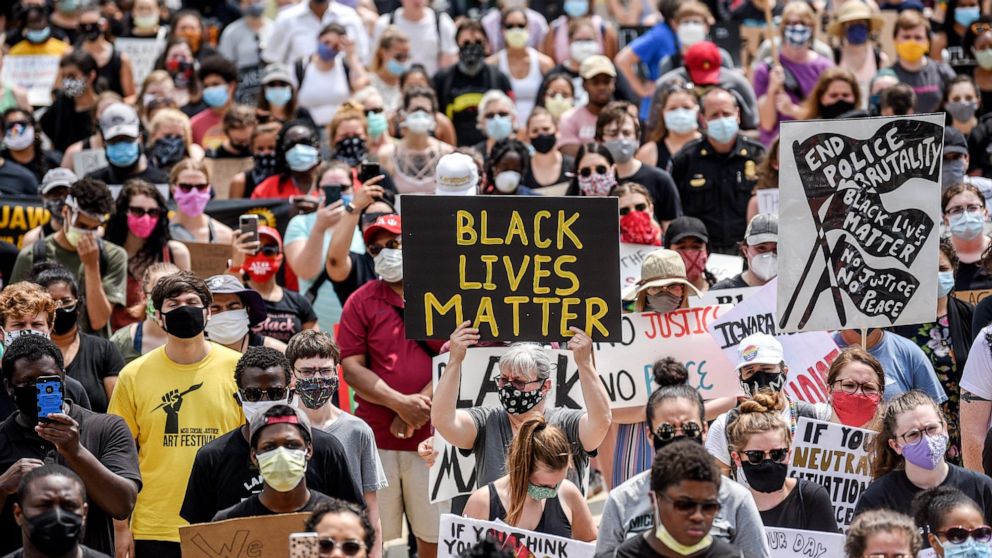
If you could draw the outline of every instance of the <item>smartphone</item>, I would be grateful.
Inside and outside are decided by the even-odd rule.
[[[342,193],[342,187],[339,185],[328,185],[322,187],[324,198],[324,203],[325,207],[329,206],[333,203],[341,199]]]
[[[373,178],[382,174],[379,163],[377,162],[363,162],[360,164],[359,177],[359,181],[364,183]]]
[[[37,396],[38,416],[39,420],[46,420],[49,414],[63,413],[63,401],[64,397],[63,392],[64,387],[62,379],[56,375],[38,377],[35,384]]]
[[[293,533],[289,535],[289,558],[319,558],[319,546],[318,533]]]
[[[239,229],[242,234],[248,232],[252,233],[252,237],[247,240],[251,241],[259,241],[258,228],[259,215],[255,214],[244,214],[239,217]]]

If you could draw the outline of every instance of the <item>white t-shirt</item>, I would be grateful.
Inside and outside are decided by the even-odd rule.
[[[269,62],[279,62],[291,66],[296,60],[311,55],[316,51],[319,30],[328,24],[337,23],[344,27],[348,36],[355,44],[356,52],[359,58],[366,64],[370,55],[368,35],[360,17],[354,9],[334,1],[330,2],[322,18],[318,19],[309,6],[309,2],[303,1],[281,11],[276,20],[268,44],[264,46],[262,57]]]
[[[458,54],[458,48],[455,38],[455,26],[450,16],[445,13],[441,13],[440,22],[440,38],[438,32],[438,26],[434,9],[424,8],[424,15],[418,22],[410,21],[403,16],[404,8],[398,8],[395,14],[387,13],[380,16],[374,27],[372,43],[374,51],[382,34],[390,24],[394,25],[408,37],[411,44],[409,63],[418,63],[423,65],[431,77],[438,71],[438,62],[440,54]]]
[[[338,54],[333,67],[325,72],[321,70],[313,63],[306,64],[298,95],[298,105],[308,110],[315,124],[321,127],[326,126],[331,120],[338,109],[351,95],[351,88],[344,67],[344,54]]]
[[[992,327],[990,324],[978,332],[972,345],[960,381],[960,388],[984,399],[992,400],[992,349],[989,345],[986,335]],[[992,426],[992,419],[986,428]]]

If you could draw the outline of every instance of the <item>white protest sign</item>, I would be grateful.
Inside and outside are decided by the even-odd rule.
[[[940,184],[944,114],[897,117],[782,122],[781,130],[781,203],[778,252],[779,278],[777,322],[781,331],[797,331],[876,327],[929,322],[935,320],[940,206]]]
[[[718,281],[731,278],[739,274],[743,271],[744,260],[740,256],[736,256],[712,253],[708,257],[706,265],[706,270],[710,272]]]
[[[845,530],[853,519],[855,507],[860,496],[872,481],[870,444],[876,433],[868,430],[801,417],[797,422],[792,447],[792,459],[788,475],[820,484],[827,490],[833,504],[836,522]]]
[[[641,265],[646,256],[650,253],[661,248],[657,246],[644,245],[627,243],[620,243],[620,282],[621,294],[625,293],[635,285],[641,278]]]
[[[75,174],[79,177],[84,177],[90,173],[108,166],[108,162],[106,158],[104,149],[85,149],[78,152],[73,155],[73,165]]]
[[[595,544],[526,530],[510,526],[502,522],[494,522],[471,519],[450,514],[442,514],[440,522],[437,558],[456,558],[475,544],[489,536],[494,538],[515,557],[593,558],[595,552]]]
[[[765,213],[778,214],[779,210],[779,189],[775,188],[770,189],[762,189],[756,191],[757,197],[758,209],[759,213]]]
[[[834,558],[844,556],[844,547],[845,539],[844,535],[834,533],[802,530],[774,527],[765,527],[766,536],[771,553],[770,558],[793,558],[799,556],[806,558]]]
[[[449,500],[457,496],[469,494],[476,489],[476,460],[472,450],[462,450],[448,443],[436,429],[433,436],[433,447],[437,454],[434,463],[429,470],[429,499],[431,503],[435,503]]]
[[[130,59],[136,88],[140,88],[146,77],[154,68],[155,62],[160,55],[165,45],[165,41],[157,38],[117,38],[114,42],[115,47],[123,54],[127,54]]]
[[[758,291],[760,287],[744,287],[738,288],[711,290],[704,292],[701,297],[689,297],[689,306],[694,308],[699,307],[710,306],[729,305],[733,306],[741,302]]]
[[[33,106],[49,106],[52,101],[52,90],[58,74],[60,57],[51,55],[9,55],[3,58],[3,69],[0,79],[7,83],[12,83],[27,90],[29,103]]]
[[[738,304],[711,324],[711,332],[717,343],[731,362],[737,363],[740,342],[749,335],[760,332],[775,336],[783,346],[785,361],[790,368],[785,390],[790,396],[812,403],[826,401],[826,376],[829,365],[840,352],[829,332],[815,331],[788,334],[778,331],[775,324],[776,280],[772,281],[758,289],[756,293]]]

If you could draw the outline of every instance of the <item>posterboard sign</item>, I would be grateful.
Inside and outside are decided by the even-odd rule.
[[[617,343],[595,343],[596,367],[602,377],[616,379],[615,388],[621,398],[630,397],[631,401],[642,400],[640,394],[634,394],[634,390],[644,390],[645,400],[653,388],[653,364],[662,357],[672,357],[683,363],[689,372],[688,384],[697,389],[705,400],[739,395],[741,391],[733,367],[709,333],[709,327],[728,307],[712,307],[681,309],[665,314],[652,313],[628,314],[623,315],[623,339]]]
[[[551,558],[593,558],[595,551],[595,544],[516,528],[499,521],[494,522],[471,519],[450,514],[442,514],[440,522],[437,558],[455,558],[488,536],[500,542],[502,547],[518,558],[532,557]]]
[[[233,177],[241,172],[251,169],[253,165],[253,160],[250,156],[243,158],[204,158],[203,161],[211,179],[211,184],[214,189],[216,199],[229,199],[230,183]]]
[[[197,524],[180,527],[179,531],[182,556],[186,558],[286,558],[288,554],[290,534],[303,531],[305,522],[310,513],[295,513],[234,519],[210,523]]]
[[[779,189],[775,188],[768,189],[756,190],[758,209],[759,213],[765,213],[778,214],[779,210]]]
[[[775,336],[783,346],[784,360],[790,367],[785,389],[788,395],[812,403],[827,401],[826,384],[826,375],[830,364],[839,353],[839,349],[830,334],[824,331],[813,331],[787,334],[777,330],[775,322],[775,309],[777,285],[772,280],[712,323],[710,330],[716,342],[730,361],[737,363],[741,341],[751,334],[763,333]]]
[[[49,106],[52,101],[51,93],[58,75],[60,57],[51,55],[19,55],[13,56],[7,55],[3,60],[3,66],[0,78],[7,83],[12,83],[24,88],[27,92],[28,100],[32,106]]]
[[[165,41],[157,38],[116,38],[114,42],[116,48],[123,54],[127,54],[130,57],[135,84],[139,87],[154,68],[155,62],[160,55],[165,45]]]
[[[739,256],[711,253],[707,259],[706,268],[718,281],[731,278],[739,274],[743,271],[744,259]]]
[[[198,276],[205,279],[213,275],[222,274],[228,270],[229,266],[229,261],[232,256],[232,247],[229,245],[194,242],[184,242],[190,252],[191,267],[191,271]]]
[[[875,432],[868,430],[802,417],[797,422],[792,447],[792,461],[789,468],[789,475],[819,484],[826,489],[831,498],[837,523],[845,531],[852,521],[857,501],[872,481],[871,469],[872,461],[870,448]]]
[[[935,320],[940,209],[940,177],[943,142],[943,113],[900,117],[782,122],[780,186],[778,324],[781,331],[833,330],[923,323]]]
[[[104,149],[85,149],[78,152],[73,155],[73,171],[79,177],[84,177],[90,173],[107,167],[108,165]]]
[[[633,289],[641,277],[641,266],[647,255],[654,251],[661,249],[661,247],[656,246],[626,243],[620,243],[620,277],[621,293],[626,296],[631,289]]]
[[[771,553],[770,558],[794,558],[798,556],[806,558],[832,558],[844,556],[844,535],[835,533],[811,531],[774,527],[765,527],[766,536]]]
[[[465,319],[479,329],[482,340],[517,341],[561,341],[571,336],[570,326],[578,327],[599,342],[620,340],[619,242],[618,198],[596,197],[549,198],[533,196],[405,196],[403,202],[403,270],[406,335],[408,339],[445,339]]]
[[[689,297],[689,306],[693,308],[697,307],[727,305],[733,306],[738,304],[758,291],[761,287],[743,287],[737,288],[710,290],[703,293],[701,297]]]
[[[977,305],[981,300],[992,294],[992,289],[985,289],[981,290],[957,291],[952,291],[953,296],[958,299],[973,305]]]

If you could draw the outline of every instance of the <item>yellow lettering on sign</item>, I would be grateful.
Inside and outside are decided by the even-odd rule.
[[[605,337],[609,335],[607,328],[602,324],[601,319],[608,313],[608,306],[605,300],[599,297],[593,297],[586,300],[586,326],[584,330],[588,335],[594,335],[593,329],[597,330]]]
[[[493,264],[499,261],[498,255],[483,255],[479,257],[486,265],[486,279],[482,286],[486,290],[496,290],[497,286],[492,280],[493,272]]]
[[[510,289],[513,293],[517,291],[523,278],[524,274],[530,263],[530,255],[525,255],[515,275],[511,257],[504,254],[503,260],[510,286]]]
[[[512,310],[511,312],[513,320],[513,335],[517,337],[520,333],[520,304],[529,302],[529,297],[523,296],[508,296],[503,299],[504,303],[512,306]]]
[[[513,211],[511,217],[505,242],[508,246],[514,236],[518,236],[521,244],[527,247],[528,243],[525,227],[519,214],[517,211]]]
[[[475,281],[468,281],[466,277],[467,256],[463,254],[459,256],[459,288],[463,290],[476,290],[482,288],[482,283]]]
[[[434,333],[434,313],[435,311],[442,316],[454,310],[455,314],[455,323],[459,324],[463,322],[462,298],[460,294],[456,294],[451,297],[448,302],[442,305],[433,292],[428,292],[424,294],[425,316],[426,325],[425,323],[426,334],[431,337]]]
[[[458,245],[472,245],[476,244],[478,240],[478,236],[474,228],[474,217],[469,211],[463,210],[458,210],[456,214],[456,241]]]
[[[551,257],[544,255],[535,255],[533,259],[534,263],[533,278],[533,294],[550,294],[550,288],[541,285],[541,279],[545,277],[550,277],[551,272],[542,268],[542,264],[551,262]]]
[[[482,210],[480,220],[481,235],[480,236],[482,245],[499,245],[503,244],[503,239],[495,237],[488,237],[488,214],[487,210]]]
[[[578,314],[569,310],[569,306],[575,304],[580,304],[581,300],[578,298],[562,298],[560,317],[560,333],[563,337],[567,337],[573,335],[569,330],[569,321],[578,318]]]
[[[556,297],[534,297],[532,301],[536,304],[540,304],[542,309],[541,312],[542,334],[544,336],[549,336],[550,309],[550,304],[556,304],[560,302],[560,298]]]
[[[551,246],[552,242],[548,239],[542,239],[541,234],[541,219],[551,219],[551,212],[546,210],[538,210],[534,217],[534,244],[539,248],[547,248]]]
[[[567,235],[577,249],[582,249],[583,247],[582,243],[570,228],[579,217],[579,213],[573,213],[569,218],[565,219],[565,212],[561,209],[558,213],[557,247],[560,251],[563,247],[564,239]]]
[[[557,288],[554,294],[561,296],[567,296],[573,294],[578,291],[580,285],[578,278],[574,272],[563,269],[564,264],[577,262],[577,257],[570,255],[563,255],[556,258],[554,266],[555,274],[559,277],[569,280],[571,287],[567,288]]]
[[[494,313],[491,297],[485,296],[481,298],[473,326],[475,328],[480,328],[480,324],[485,323],[489,325],[492,336],[499,337],[499,328]]]
[[[13,207],[13,213],[9,227],[15,229],[27,229],[27,221],[25,213],[25,208],[22,206]]]

